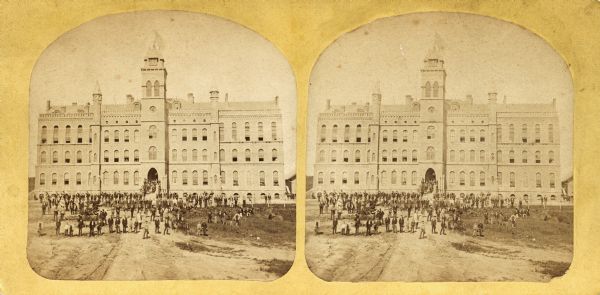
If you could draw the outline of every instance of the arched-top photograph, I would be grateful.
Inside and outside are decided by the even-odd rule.
[[[573,248],[573,82],[567,65],[560,55],[540,36],[516,24],[485,16],[461,13],[427,12],[378,19],[340,35],[321,54],[311,71],[308,107],[306,233],[306,258],[311,271],[326,281],[546,281],[564,274],[570,266]]]
[[[62,34],[42,52],[32,72],[30,88],[30,120],[29,170],[30,184],[28,242],[27,251],[29,263],[35,272],[48,279],[71,280],[154,280],[199,279],[271,281],[285,274],[295,258],[296,84],[291,67],[277,47],[259,34],[239,24],[215,16],[177,11],[141,11],[104,16],[90,21]]]

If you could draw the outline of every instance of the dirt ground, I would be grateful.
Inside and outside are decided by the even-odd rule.
[[[169,235],[155,234],[153,225],[150,226],[150,239],[142,239],[142,233],[108,234],[92,237],[85,236],[89,231],[84,227],[84,236],[64,237],[55,235],[54,224],[51,215],[41,216],[41,207],[38,201],[31,200],[29,204],[28,248],[27,252],[30,265],[35,272],[48,279],[89,280],[163,280],[186,279],[248,280],[269,281],[276,279],[286,273],[292,265],[295,254],[295,221],[279,217],[269,221],[262,213],[242,220],[242,226],[238,231],[228,227],[219,227],[213,224],[209,225],[208,236],[187,235],[181,232],[173,232]],[[287,205],[286,209],[282,208],[274,211],[293,212],[295,220],[295,205]],[[37,232],[38,221],[44,222],[43,236],[39,236]],[[105,226],[103,232],[108,231]]]
[[[427,228],[427,237],[419,240],[419,233],[383,233],[385,227],[379,229],[379,234],[354,236],[332,235],[332,224],[327,214],[318,215],[318,202],[314,200],[307,200],[306,225],[306,258],[310,269],[319,277],[327,281],[404,281],[408,282],[481,281],[547,281],[566,272],[571,262],[573,245],[572,207],[547,209],[533,208],[530,219],[517,221],[518,230],[513,235],[510,230],[499,225],[487,226],[484,232],[484,237],[472,237],[471,231],[462,232],[449,230],[447,235],[431,234],[431,229]],[[480,216],[466,216],[464,220],[467,226],[480,219]],[[319,220],[322,234],[314,234],[314,225]],[[351,232],[354,233],[353,223],[350,218],[341,221],[339,227],[346,222],[350,224]],[[543,221],[544,214],[548,215],[547,221]]]

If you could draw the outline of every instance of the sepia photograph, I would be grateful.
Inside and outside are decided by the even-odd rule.
[[[500,281],[546,282],[567,272],[573,256],[573,85],[567,63],[546,41],[534,33],[512,23],[484,16],[460,13],[427,12],[378,19],[342,35],[323,51],[311,72],[308,109],[306,225],[306,258],[310,270],[322,280],[354,282],[385,281],[419,282]]]
[[[29,181],[27,257],[31,268],[42,277],[55,280],[183,280],[199,279],[272,281],[287,273],[295,258],[296,186],[296,83],[291,67],[278,48],[259,34],[231,21],[203,14],[164,10],[123,13],[96,18],[63,34],[46,48],[38,59],[31,75],[29,110]]]

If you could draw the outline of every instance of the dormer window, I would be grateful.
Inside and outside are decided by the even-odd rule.
[[[149,65],[154,66],[156,66],[158,63],[158,58],[149,58]]]

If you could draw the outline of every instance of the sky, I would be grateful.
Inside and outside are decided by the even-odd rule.
[[[33,178],[35,170],[38,114],[44,111],[46,99],[54,105],[91,102],[97,80],[102,91],[104,104],[125,103],[126,95],[131,93],[137,100],[141,95],[141,68],[144,57],[158,35],[162,53],[168,73],[167,92],[169,97],[187,98],[187,93],[193,93],[197,101],[209,101],[209,90],[218,89],[223,97],[227,92],[230,101],[271,101],[278,95],[283,118],[285,178],[295,175],[296,145],[296,82],[290,65],[278,49],[260,35],[236,23],[220,18],[202,14],[173,11],[148,11],[111,15],[98,18],[84,24],[64,34],[46,48],[38,60],[32,72],[30,88],[30,116],[29,175]]]
[[[307,175],[312,175],[315,157],[316,123],[317,114],[325,109],[326,99],[331,99],[332,104],[368,103],[372,92],[378,84],[383,97],[383,104],[404,104],[405,95],[411,95],[416,98],[420,97],[420,69],[427,53],[434,44],[441,48],[441,53],[447,74],[446,87],[446,99],[464,99],[467,94],[473,95],[474,103],[487,103],[488,92],[497,92],[499,103],[506,97],[506,103],[551,103],[555,97],[559,114],[561,149],[561,180],[572,175],[573,117],[573,88],[571,76],[565,62],[555,50],[539,36],[515,24],[488,17],[457,13],[417,13],[376,20],[342,35],[322,53],[311,72],[309,93],[307,155]]]

